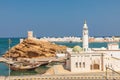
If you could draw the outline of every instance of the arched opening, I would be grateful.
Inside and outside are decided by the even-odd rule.
[[[92,64],[94,65],[90,65],[90,69],[93,70],[99,70],[100,68],[99,64]]]
[[[96,58],[92,60],[90,67],[91,70],[100,70],[100,59],[98,58]]]
[[[95,69],[99,69],[99,64],[93,64],[93,68]]]

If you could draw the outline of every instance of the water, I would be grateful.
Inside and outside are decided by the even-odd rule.
[[[8,41],[9,38],[0,38],[0,56],[2,56],[8,49],[9,44]],[[0,75],[4,75],[7,76],[8,74],[8,66],[4,63],[0,63]],[[19,38],[12,38],[11,41],[10,47],[11,45],[11,47],[19,43]]]
[[[107,47],[107,44],[109,43],[105,42],[101,42],[103,43],[97,42],[91,42],[93,43],[89,43],[89,47],[92,48],[96,48]],[[73,43],[65,42],[55,42],[56,44],[63,45],[70,47],[74,47],[74,46],[78,45],[82,47],[82,42],[71,42]]]
[[[8,39],[10,38],[0,38],[0,56],[2,56],[8,49],[9,44],[8,43]],[[25,70],[27,71],[11,71],[11,75],[19,75],[32,74],[36,74],[36,72],[34,70],[30,71],[29,71]],[[0,63],[0,75],[4,75],[7,76],[8,74],[8,65],[7,67],[5,63]],[[73,43],[65,42],[56,42],[56,44],[65,45],[69,47],[73,47],[77,45],[82,46],[82,42],[71,42]],[[96,43],[89,43],[90,46],[88,47],[93,48],[107,47],[107,43],[106,42],[102,43],[94,42]],[[13,46],[19,43],[19,38],[11,38],[11,42],[12,41],[10,46],[12,47]],[[43,67],[39,67],[39,69],[45,68]]]
[[[8,49],[9,43],[8,42],[9,38],[0,38],[0,56],[2,56]],[[11,44],[10,45],[11,47],[19,43],[19,38],[11,38]]]
[[[0,63],[0,75],[4,75],[7,76],[8,74],[8,65],[7,67],[5,63]]]

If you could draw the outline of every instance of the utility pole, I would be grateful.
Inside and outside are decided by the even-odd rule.
[[[10,38],[8,41],[8,47],[9,51],[8,49],[9,59],[9,64],[8,62],[9,66],[9,80],[10,80],[10,50],[9,52],[10,48],[11,40]]]

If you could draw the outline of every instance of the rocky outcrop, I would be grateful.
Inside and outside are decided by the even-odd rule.
[[[10,57],[13,58],[30,58],[45,57],[53,57],[57,54],[55,54],[57,51],[64,52],[66,51],[66,47],[64,46],[57,45],[53,43],[47,41],[43,41],[36,39],[25,39],[23,42],[13,47],[8,51],[5,53],[6,54],[2,56],[5,57],[9,57],[9,53],[10,55]]]

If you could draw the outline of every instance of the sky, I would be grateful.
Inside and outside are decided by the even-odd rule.
[[[34,36],[39,37],[54,37],[73,36],[82,36],[82,32],[84,21],[85,19],[87,22],[87,23],[89,30],[89,35],[92,36],[120,36],[120,0],[0,0],[0,37],[26,37],[27,35],[27,31],[31,31],[32,30],[34,32]]]

